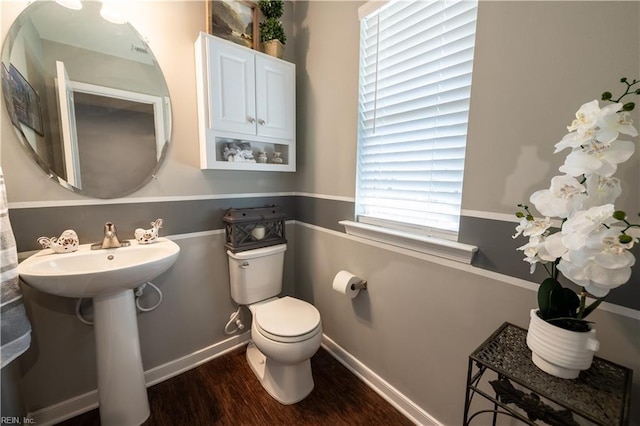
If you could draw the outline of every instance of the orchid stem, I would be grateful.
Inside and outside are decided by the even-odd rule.
[[[632,83],[628,83],[627,81],[623,81],[627,86],[627,88],[624,94],[623,94],[616,100],[611,102],[617,103],[621,101],[622,99],[623,98],[629,94],[634,93],[630,91],[631,87],[640,82],[634,79]]]
[[[582,321],[586,303],[586,292],[584,287],[580,293],[580,304],[576,319],[581,320]]]
[[[546,264],[542,264],[546,271],[549,275],[552,279],[553,278],[553,274],[551,270],[550,272],[549,269]]]

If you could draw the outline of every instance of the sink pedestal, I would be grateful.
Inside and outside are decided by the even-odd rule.
[[[94,320],[97,360],[97,376],[101,426],[134,426],[142,424],[150,415],[150,411],[140,349],[134,294],[133,290],[125,290],[114,294],[98,295],[93,298]]]

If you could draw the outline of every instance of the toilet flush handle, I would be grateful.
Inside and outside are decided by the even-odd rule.
[[[240,266],[240,268],[246,269],[244,268],[246,268],[250,265],[248,261],[243,262]]]

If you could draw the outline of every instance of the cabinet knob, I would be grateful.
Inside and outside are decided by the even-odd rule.
[[[254,122],[255,124],[255,118],[251,117],[249,117],[248,116],[247,121],[253,124]]]
[[[265,125],[266,122],[264,120],[260,119],[258,120],[258,124],[263,125]]]

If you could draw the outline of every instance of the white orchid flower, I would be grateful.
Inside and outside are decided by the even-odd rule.
[[[598,130],[596,134],[596,138],[599,142],[606,143],[610,143],[618,138],[620,133],[634,137],[639,134],[633,125],[633,121],[629,118],[630,114],[626,111],[621,112],[617,112],[602,116],[597,120]]]
[[[577,148],[595,139],[595,133],[591,131],[579,133],[577,132],[571,132],[565,135],[562,140],[555,144],[555,149],[554,154],[559,152],[567,148]]]
[[[582,105],[576,113],[575,118],[570,126],[566,127],[570,131],[587,130],[594,127],[601,111],[598,100],[593,100]]]
[[[566,157],[565,162],[558,170],[571,176],[575,176],[597,174],[607,177],[611,177],[617,170],[617,165],[628,160],[633,154],[635,150],[635,146],[632,142],[626,141],[614,141],[608,144],[592,141],[580,148],[576,148]]]
[[[607,225],[611,224],[615,222],[613,215],[615,209],[613,204],[605,204],[607,205],[593,207],[586,210],[580,210],[567,219],[562,226],[561,232],[563,236],[563,244],[570,250],[580,250],[585,244],[587,239],[592,232],[597,231]]]
[[[619,103],[611,104],[601,109],[598,100],[594,100],[582,105],[576,113],[576,118],[571,125],[566,128],[570,131],[577,131],[578,133],[591,131],[596,125],[601,118],[615,113],[622,108],[623,104]]]
[[[557,267],[565,277],[576,284],[581,286],[592,295],[599,298],[606,296],[610,290],[619,286],[627,282],[630,277],[631,269],[627,268],[612,270],[607,270],[598,266],[593,262],[578,263],[569,261],[563,257]],[[615,282],[620,284],[613,284]]]
[[[577,257],[575,261],[572,257],[573,252],[566,252],[562,257],[556,268],[568,279],[574,283],[583,287],[589,285],[590,281],[586,274],[585,264],[578,261],[585,259],[582,257]]]
[[[565,218],[571,215],[583,202],[587,197],[585,193],[586,189],[576,178],[567,175],[552,177],[550,189],[536,191],[531,195],[530,200],[535,206],[538,211],[545,216]]]
[[[516,227],[516,233],[511,237],[514,239],[520,236],[524,231],[527,228],[529,220],[525,219],[524,217]]]
[[[583,201],[579,209],[587,209],[595,206],[607,204],[613,204],[617,198],[621,195],[622,191],[620,181],[618,178],[612,177],[606,177],[595,174],[587,176],[586,183],[586,191],[588,195]]]
[[[593,278],[588,284],[584,286],[585,290],[592,295],[599,298],[606,296],[610,290],[618,287],[626,283],[631,278],[631,268],[625,268],[613,270],[608,270],[601,268],[594,263],[590,263],[587,267],[587,274]]]
[[[525,261],[531,262],[537,255],[540,237],[532,237],[526,244],[522,246],[517,248],[517,250],[523,251],[526,257]]]
[[[586,240],[584,245],[577,250],[572,250],[564,255],[558,266],[559,270],[569,279],[575,283],[583,286],[588,292],[597,297],[604,297],[610,290],[627,282],[631,275],[631,268],[635,263],[635,257],[628,250],[632,244],[621,244],[618,238],[623,228],[613,226],[609,228],[602,228],[590,235]]]
[[[541,259],[548,261],[554,261],[557,259],[562,257],[569,249],[564,245],[563,240],[563,236],[561,232],[557,232],[550,235],[545,239],[544,244],[544,250],[539,250]]]
[[[538,234],[530,236],[528,243],[518,248],[517,250],[521,250],[525,255],[524,261],[530,263],[530,273],[534,273],[537,264],[540,263],[545,264],[549,262],[553,262],[565,253],[567,250],[562,243],[562,235],[559,233],[548,235],[547,230],[542,234]]]
[[[530,273],[533,274],[535,270],[537,263],[545,263],[548,261],[545,261],[539,257],[539,250],[544,247],[544,237],[540,235],[531,236],[528,243],[518,248],[517,250],[521,250],[525,255],[524,261],[530,263]]]
[[[628,250],[633,247],[633,243],[624,243],[620,242],[619,237],[624,228],[620,226],[611,226],[608,228],[604,228],[590,235],[585,242],[585,248],[593,250],[598,253],[594,256],[594,261],[603,267],[613,269],[632,266],[635,262],[634,256]]]
[[[522,234],[526,237],[539,236],[543,234],[550,228],[551,224],[551,219],[547,217],[541,220],[527,220],[527,218],[523,218],[520,223],[516,228],[516,234],[512,237],[515,238]]]
[[[541,236],[549,229],[551,225],[551,221],[549,217],[545,217],[545,218],[541,220],[537,220],[529,221],[530,223],[528,227],[524,231],[522,235],[531,237],[532,236]]]
[[[638,135],[628,112],[626,111],[619,112],[622,107],[621,103],[613,104],[601,109],[596,105],[598,101],[592,101],[581,108],[576,115],[576,119],[568,129],[573,131],[564,136],[562,140],[555,145],[555,153],[567,148],[578,148],[590,142],[595,141],[606,144],[609,144],[618,138],[620,133],[634,137]]]

